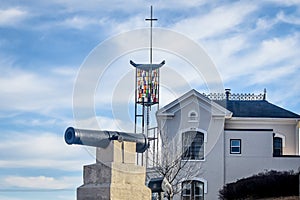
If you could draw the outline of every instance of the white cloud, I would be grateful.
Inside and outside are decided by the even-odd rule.
[[[30,189],[60,189],[75,188],[79,185],[76,185],[81,182],[82,178],[80,177],[64,177],[58,178],[42,176],[31,177],[13,176],[7,176],[9,177],[5,177],[2,184],[4,184],[6,188],[7,187],[16,187]]]
[[[110,28],[108,29],[111,30],[110,34],[116,34],[121,33],[127,31],[133,30],[139,28],[143,28],[147,27],[147,23],[144,20],[145,16],[143,15],[136,15],[129,18],[123,22],[118,21],[114,20],[109,20],[106,22],[106,26]]]
[[[235,36],[225,38],[223,39],[214,39],[206,41],[204,43],[205,48],[207,49],[208,55],[210,55],[216,63],[218,68],[220,67],[224,64],[225,60],[229,62],[232,58],[233,57],[242,50],[243,50],[249,47],[250,45],[247,40],[247,37],[244,35],[233,35]],[[223,65],[227,68],[231,66]]]
[[[223,60],[217,58],[217,65],[221,72],[223,79],[226,81],[231,80],[243,76],[243,75],[260,74],[261,70],[269,66],[273,66],[273,68],[284,66],[298,66],[299,62],[297,53],[300,49],[299,48],[299,37],[296,33],[295,35],[286,36],[279,38],[273,38],[264,40],[256,45],[256,49],[254,46],[255,44],[250,48],[246,54],[240,54],[224,56],[222,53],[227,55],[221,51],[219,55]]]
[[[70,78],[74,77],[77,73],[78,69],[73,67],[65,66],[59,66],[61,67],[56,67],[51,69],[51,73],[52,72],[57,75],[64,76],[69,76]]]
[[[260,70],[258,73],[253,73],[250,78],[251,82],[251,84],[264,84],[269,83],[276,82],[279,80],[283,80],[289,76],[295,74],[297,69],[297,67],[295,66],[280,66],[273,69],[271,69],[269,68]]]
[[[5,65],[5,63],[1,63],[0,87],[1,95],[1,103],[0,107],[2,110],[19,111],[37,111],[41,113],[46,113],[54,109],[63,108],[70,108],[72,104],[72,96],[73,82],[75,78],[75,73],[65,74],[61,73],[63,69],[55,70],[51,71],[51,70],[39,72],[40,73],[25,70],[18,68]],[[67,67],[66,71],[71,71]]]
[[[299,82],[299,77],[297,75],[291,76],[280,81],[277,82],[279,82],[277,88],[276,85],[274,86],[276,89],[269,91],[267,95],[267,99],[271,101],[273,103],[298,114],[300,114],[300,106],[299,108],[300,100],[300,93],[299,95],[300,88],[300,84],[296,84]]]
[[[190,36],[195,39],[211,37],[216,36],[227,33],[233,30],[237,26],[242,23],[246,16],[247,16],[256,10],[258,7],[253,4],[242,3],[237,3],[229,4],[220,6],[212,10],[207,14],[184,19],[180,21],[173,26],[171,28]]]
[[[10,9],[6,9],[0,10],[0,26],[13,26],[18,24],[25,19],[28,15],[27,11],[23,10],[19,8],[8,8]]]
[[[94,163],[95,158],[94,157],[95,153],[91,152],[88,152],[82,149],[81,150],[87,155],[82,156],[78,156],[75,160],[75,158],[71,159],[70,158],[60,159],[46,159],[40,158],[32,159],[24,158],[20,157],[15,159],[0,160],[0,168],[6,168],[24,170],[23,173],[26,173],[26,169],[47,169],[60,170],[62,169],[66,171],[77,171],[77,172],[82,170],[82,166],[85,165],[89,164]],[[22,156],[21,152],[19,156]],[[83,148],[81,147],[76,147],[79,148]],[[92,159],[87,159],[87,158],[91,158]]]
[[[119,131],[132,132],[133,130],[133,125],[129,118],[125,118],[129,115],[122,113],[122,116],[114,116],[114,118],[104,117],[106,116],[98,116],[93,118],[78,120],[76,120],[76,127],[78,128],[89,129],[102,130]],[[120,117],[124,119],[122,120],[118,119],[118,117]],[[115,110],[115,112],[117,112],[118,113],[119,112]]]
[[[11,121],[14,124],[29,126],[35,126],[33,127],[42,126],[50,126],[54,124],[58,124],[59,123],[58,119],[50,119],[44,120],[36,118],[34,119],[30,119],[26,118],[28,119],[21,118],[23,119],[19,119]]]
[[[296,55],[295,50],[299,48],[297,44],[299,41],[298,42],[298,37],[296,34],[296,36],[280,38],[275,38],[268,40],[264,40],[261,44],[258,50],[257,50],[248,56],[246,56],[252,60],[251,66],[253,67],[257,66],[270,65],[280,61],[284,61]]]
[[[98,20],[94,18],[81,16],[76,16],[68,18],[59,24],[64,27],[69,27],[71,28],[83,30],[89,26],[93,25],[97,25],[99,26],[103,24],[103,20]]]
[[[284,22],[296,25],[300,25],[300,16],[298,15],[299,16],[295,15],[297,16],[293,15],[287,15],[283,12],[282,11],[277,14],[277,19]],[[299,3],[300,5],[300,2]]]
[[[72,171],[80,171],[83,164],[93,162],[94,156],[90,149],[85,147],[72,145],[70,146],[64,143],[63,133],[59,136],[49,133],[36,133],[32,132],[22,133],[16,133],[6,132],[3,134],[2,141],[3,141],[0,146],[1,156],[0,164],[0,168],[39,168],[60,169]]]
[[[55,4],[64,6],[68,11],[90,11],[99,10],[97,11],[104,9],[102,10],[109,9],[116,9],[125,8],[123,7],[127,5],[128,9],[130,9],[139,5],[141,5],[142,4],[138,2],[140,1],[134,0],[130,2],[126,2],[125,2],[121,0],[112,1],[108,2],[104,1],[86,0],[84,1],[78,0],[74,0],[71,2],[67,0],[55,0],[51,1],[51,4]],[[128,6],[128,3],[131,3],[132,5],[133,6]]]
[[[207,1],[205,0],[193,0],[185,1],[179,0],[175,0],[171,3],[167,1],[160,1],[157,6],[159,10],[160,6],[161,7],[169,9],[175,9],[182,8],[180,9],[187,8],[192,8],[204,5],[205,4],[207,4]]]
[[[265,18],[258,18],[255,25],[256,25],[255,29],[254,29],[249,32],[248,31],[248,36],[254,36],[254,34],[260,34],[271,29],[273,26],[277,24],[279,20],[278,19],[278,18],[267,19]]]
[[[283,19],[290,19],[290,24],[296,24],[295,14],[287,16],[280,12],[275,18],[269,18],[265,16],[256,20],[256,24],[253,24],[254,29],[249,29],[242,26],[238,33],[232,34],[226,37],[216,38],[212,38],[207,40],[203,40],[205,47],[215,62],[226,85],[231,87],[238,88],[243,91],[246,88],[273,88],[269,92],[268,99],[277,104],[297,112],[297,104],[299,104],[298,92],[299,90],[297,76],[299,69],[300,62],[298,54],[300,50],[300,38],[297,32],[278,35],[274,36],[273,32],[277,30],[277,24],[282,23]],[[236,85],[229,86],[233,83],[240,83]]]
[[[23,200],[25,199],[11,197],[4,196],[0,195],[0,199],[3,200]]]
[[[283,0],[285,1],[279,0],[264,0],[267,2],[275,3],[279,5],[288,6],[299,6],[300,4],[300,0]]]

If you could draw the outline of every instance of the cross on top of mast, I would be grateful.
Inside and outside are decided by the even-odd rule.
[[[146,21],[150,21],[151,23],[151,28],[152,26],[152,21],[157,21],[157,19],[155,18],[153,18],[153,7],[151,4],[150,18],[145,19]]]
[[[157,19],[155,18],[153,18],[153,7],[151,4],[150,17],[151,18],[147,18],[144,20],[149,21],[150,21],[150,64],[152,64],[152,35],[153,21],[157,21]]]

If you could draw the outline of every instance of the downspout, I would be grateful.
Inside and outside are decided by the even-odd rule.
[[[223,139],[223,184],[225,187],[226,181],[226,142],[225,129],[226,119],[230,119],[232,116],[232,112],[229,117],[225,114],[224,120],[224,124]],[[231,93],[231,89],[225,89],[225,98],[226,96],[225,103],[225,107],[227,110],[227,104],[230,99]]]
[[[297,137],[296,143],[296,147],[298,150],[298,155],[300,155],[300,120],[298,119],[296,123],[297,124],[296,127],[296,135],[297,133],[296,137]]]
[[[226,150],[226,144],[225,129],[225,123],[226,117],[224,120],[224,124],[223,139],[223,186],[225,186],[226,182],[226,152],[225,154]]]

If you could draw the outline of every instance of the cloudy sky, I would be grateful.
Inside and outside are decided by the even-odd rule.
[[[75,188],[82,184],[82,165],[93,163],[95,158],[84,148],[64,145],[63,134],[67,126],[76,125],[73,115],[73,93],[78,75],[88,57],[95,48],[117,35],[140,28],[144,28],[150,25],[143,20],[148,17],[150,5],[154,5],[154,16],[159,19],[154,26],[179,33],[194,41],[203,48],[214,63],[225,88],[231,88],[233,93],[261,93],[266,87],[268,101],[300,114],[300,86],[299,82],[300,66],[300,0],[221,1],[149,1],[129,0],[125,1],[79,0],[26,1],[16,0],[5,1],[1,0],[0,5],[0,128],[0,200],[75,199]],[[149,55],[142,50],[122,56],[111,64],[105,77],[100,81],[94,94],[97,119],[105,129],[129,129],[122,117],[118,117],[118,105],[133,103],[121,95],[114,98],[115,93],[109,93],[109,80],[119,80],[123,72],[128,73],[128,80],[133,77],[126,69],[132,70],[128,60],[132,58],[140,59]],[[172,79],[172,66],[174,66],[174,76],[184,73],[182,80],[201,92],[203,81],[200,76],[190,78],[188,63],[182,58],[156,50],[157,57],[166,59],[169,71],[162,73],[162,80]],[[161,93],[161,103],[166,104],[175,96],[187,91],[177,89],[178,81],[169,80],[173,87],[165,86],[165,93]],[[110,113],[112,103],[115,108],[115,113]],[[117,83],[113,88],[121,88]],[[134,87],[133,78],[130,86]],[[132,91],[129,99],[133,99]],[[175,47],[179,41],[174,41]],[[122,70],[118,68],[122,64]]]

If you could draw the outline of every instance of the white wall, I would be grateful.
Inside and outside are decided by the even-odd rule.
[[[225,156],[226,169],[225,173],[226,177],[226,183],[234,181],[239,178],[246,177],[262,171],[264,170],[266,165],[264,161],[272,157],[272,143],[273,131],[244,131],[239,130],[235,131],[225,131],[225,152],[226,158]],[[230,154],[230,139],[241,139],[241,154]]]
[[[297,172],[300,165],[300,157],[273,157],[273,153],[272,150],[273,146],[272,142],[273,132],[271,131],[244,131],[238,130],[236,131],[228,130],[224,132],[226,137],[225,143],[226,155],[225,159],[226,167],[225,174],[227,183],[233,182],[239,179],[251,176],[268,170],[287,171],[293,170]],[[236,155],[234,154],[230,154],[230,139],[241,139],[241,154]]]
[[[233,119],[226,120],[225,127],[225,129],[272,129],[273,133],[277,133],[281,135],[285,136],[285,142],[283,150],[283,155],[299,155],[299,135],[297,132],[297,127],[298,121],[294,119],[280,119],[268,118],[270,119],[262,118],[231,118]]]
[[[192,179],[197,180],[202,179],[206,181],[205,187],[207,191],[204,198],[208,200],[213,199],[217,199],[219,190],[221,189],[224,184],[224,144],[224,113],[217,111],[210,105],[205,102],[198,101],[197,97],[192,97],[182,102],[168,111],[170,113],[174,113],[174,117],[162,118],[158,117],[159,123],[159,127],[163,134],[167,135],[169,141],[172,141],[171,150],[172,154],[178,155],[182,153],[182,133],[192,130],[199,131],[205,133],[205,161],[188,161],[185,167],[190,171],[182,173],[178,177],[179,180]],[[191,121],[188,116],[191,111],[197,112],[198,116],[197,121]],[[180,193],[174,197],[174,200],[180,199]]]

